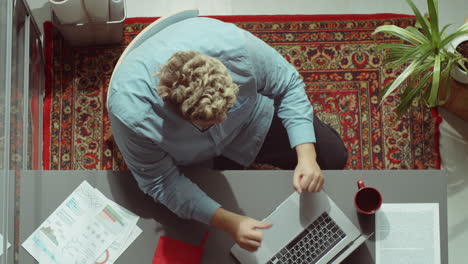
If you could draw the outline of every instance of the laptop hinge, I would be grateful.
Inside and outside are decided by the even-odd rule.
[[[344,248],[334,257],[327,263],[329,264],[338,264],[342,262],[344,260],[353,252],[359,247],[369,238],[375,233],[373,231],[371,234],[365,235],[367,234],[362,234]]]

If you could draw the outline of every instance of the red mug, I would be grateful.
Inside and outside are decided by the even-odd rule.
[[[372,187],[367,187],[362,179],[357,180],[358,190],[355,195],[354,201],[356,209],[361,213],[368,214],[373,214],[381,207],[382,203],[382,196],[380,192],[376,189]]]

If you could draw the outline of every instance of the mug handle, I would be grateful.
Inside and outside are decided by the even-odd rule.
[[[358,189],[361,189],[365,187],[364,181],[361,179],[360,178],[357,182]]]

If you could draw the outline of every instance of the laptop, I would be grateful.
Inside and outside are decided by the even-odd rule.
[[[250,252],[241,248],[236,243],[231,249],[231,253],[243,264],[268,264],[319,263],[339,263],[343,260],[363,243],[372,235],[361,234],[360,230],[356,227],[327,194],[323,190],[315,193],[303,192],[299,194],[295,192],[279,205],[264,221],[274,223],[271,228],[262,230],[263,238],[261,246],[256,252]]]

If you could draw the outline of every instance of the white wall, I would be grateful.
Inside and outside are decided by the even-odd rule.
[[[357,14],[390,13],[413,14],[405,0],[295,0],[185,0],[127,0],[127,17],[156,17],[165,15],[180,10],[199,7],[201,15],[241,15],[264,14]],[[468,17],[468,0],[439,0],[441,25],[450,24],[461,26],[465,17]],[[42,23],[47,20],[51,20],[50,15],[51,11],[47,0],[26,0],[31,8],[35,19],[42,31]],[[415,4],[421,8],[421,12],[426,12],[426,0],[414,0]],[[456,27],[452,26],[449,31],[454,31]]]

